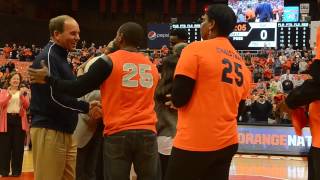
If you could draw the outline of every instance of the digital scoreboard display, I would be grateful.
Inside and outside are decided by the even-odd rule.
[[[170,29],[185,29],[188,33],[189,34],[188,43],[190,43],[194,41],[201,41],[200,26],[200,24],[192,23],[180,23],[178,24],[171,24]]]
[[[277,24],[278,44],[278,48],[284,47],[288,47],[291,44],[294,48],[301,49],[304,47],[309,48],[310,46],[309,42],[310,36],[310,30],[309,23],[303,22],[298,23],[300,22],[296,23],[279,23]]]
[[[264,47],[271,47],[276,48],[277,44],[277,23],[273,22],[262,22],[260,23],[237,23],[234,30],[229,36],[229,38],[236,49],[240,50],[259,49],[263,48]]]

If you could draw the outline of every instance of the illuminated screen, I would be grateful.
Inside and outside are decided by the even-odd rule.
[[[282,22],[299,22],[299,7],[297,6],[286,6],[288,7],[284,7],[283,19]]]
[[[237,16],[237,22],[277,22],[282,21],[284,5],[284,0],[228,0],[228,4],[233,10]]]

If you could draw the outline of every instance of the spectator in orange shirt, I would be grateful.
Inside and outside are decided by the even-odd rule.
[[[161,52],[161,57],[164,57],[168,55],[169,53],[169,48],[165,45],[163,45],[160,52]]]
[[[255,22],[255,14],[254,9],[253,11],[251,5],[248,5],[248,10],[247,8],[245,15],[246,13],[246,20],[249,22]]]
[[[10,57],[10,53],[12,50],[11,46],[10,48],[9,45],[10,44],[5,44],[5,47],[3,48],[4,58],[7,59]]]
[[[316,53],[315,51],[316,55],[315,59],[320,59],[320,27],[317,28],[316,41],[317,41],[315,49]]]
[[[266,64],[269,65],[273,65],[274,61],[274,55],[270,54],[269,56],[268,54],[268,57],[266,61]]]
[[[32,56],[32,52],[30,48],[24,48],[22,53],[24,57],[24,60],[29,61],[31,60]]]
[[[292,60],[291,59],[287,59],[285,63],[284,63],[282,67],[283,71],[283,72],[287,72],[287,70],[291,71],[290,70],[292,62]]]
[[[272,69],[267,66],[266,67],[264,70],[264,77],[263,75],[264,79],[263,77],[264,81],[268,81],[272,78],[273,74]]]
[[[237,19],[232,9],[226,5],[222,4],[215,4],[210,6],[203,17],[203,21],[201,25],[201,35],[204,41],[194,42],[189,45],[183,50],[176,67],[172,95],[172,102],[174,106],[178,108],[178,116],[177,133],[174,139],[173,147],[166,174],[165,180],[189,180],[210,179],[227,180],[229,176],[229,169],[232,158],[236,152],[238,147],[237,118],[238,112],[238,108],[242,109],[245,105],[245,100],[250,92],[251,84],[251,75],[242,58],[234,48],[228,39],[228,35],[233,31]]]

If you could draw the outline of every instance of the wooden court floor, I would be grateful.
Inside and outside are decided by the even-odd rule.
[[[230,169],[230,180],[307,180],[307,163],[306,158],[296,157],[273,156],[255,155],[236,155],[233,160]],[[23,176],[16,178],[12,177],[0,178],[2,180],[33,180],[32,154],[31,151],[25,151],[23,167]]]

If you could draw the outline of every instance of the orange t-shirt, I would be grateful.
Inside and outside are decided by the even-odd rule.
[[[317,28],[316,41],[316,55],[315,59],[320,59],[320,27]]]
[[[252,9],[248,9],[246,12],[246,20],[249,20],[255,18],[255,13]]]
[[[3,51],[5,58],[9,58],[10,53],[12,50],[13,49],[9,47],[5,47],[4,46]]]
[[[155,132],[156,116],[154,109],[154,93],[159,79],[159,75],[156,68],[149,59],[149,58],[140,53],[120,50],[108,55],[113,63],[113,68],[111,73],[101,86],[102,110],[103,110],[105,127],[104,132],[105,135],[110,135],[121,131],[133,129],[144,129],[151,130]]]
[[[311,103],[309,107],[309,111],[310,127],[312,138],[312,146],[317,147],[315,148],[320,148],[320,113],[320,101],[315,101]]]
[[[27,48],[23,50],[23,55],[26,56],[32,56],[32,51],[28,48]]]
[[[286,70],[291,68],[292,62],[289,58],[283,65],[283,69]]]
[[[271,69],[265,69],[264,74],[264,76],[268,78],[269,79],[271,79],[273,74],[272,73]]]
[[[192,96],[188,104],[178,109],[178,116],[177,133],[174,142],[174,147],[185,150],[194,151],[213,151],[221,149],[234,144],[238,143],[237,120],[239,102],[246,99],[250,92],[251,82],[251,74],[241,57],[231,44],[227,38],[221,37],[199,42],[195,42],[187,46],[183,51],[176,68],[175,75],[183,75],[191,78],[196,81]]]

